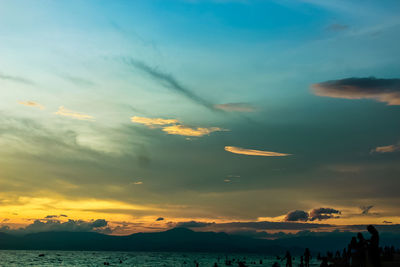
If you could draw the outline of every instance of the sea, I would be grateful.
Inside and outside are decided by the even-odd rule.
[[[16,266],[103,266],[122,266],[155,267],[192,267],[238,266],[238,261],[245,262],[245,266],[267,266],[271,267],[275,262],[279,263],[282,267],[286,266],[286,260],[279,260],[276,256],[272,256],[257,254],[234,254],[212,253],[198,253],[144,252],[115,252],[93,251],[41,251],[31,250],[27,251],[21,250],[0,250],[0,266],[5,266],[9,267]],[[295,257],[293,263],[293,267],[300,266],[300,257]],[[309,266],[317,267],[320,263],[314,259]],[[226,265],[226,260],[231,261],[233,265]]]

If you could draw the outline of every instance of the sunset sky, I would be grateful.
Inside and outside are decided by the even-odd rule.
[[[365,224],[380,224],[400,230],[400,88],[400,4],[398,0],[339,0],[335,1],[301,0],[147,0],[140,1],[72,0],[0,1],[0,231],[74,228],[116,234],[128,234],[141,231],[157,231],[183,225],[201,230],[270,232],[283,231],[353,229]]]

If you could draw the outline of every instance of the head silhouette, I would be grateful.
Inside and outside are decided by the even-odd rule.
[[[367,228],[368,232],[373,235],[379,234],[378,233],[378,232],[376,228],[372,225],[368,225]]]
[[[359,233],[358,232],[357,237],[360,241],[364,240],[364,238],[362,234],[363,233]]]

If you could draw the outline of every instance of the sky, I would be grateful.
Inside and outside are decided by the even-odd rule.
[[[400,231],[400,179],[400,22],[398,1],[346,0],[327,1],[305,0],[192,0],[96,1],[0,0],[0,231],[38,231],[52,229],[94,230],[114,234],[127,234],[146,231],[159,231],[177,226],[226,232],[247,231],[258,233],[359,229],[370,223]]]

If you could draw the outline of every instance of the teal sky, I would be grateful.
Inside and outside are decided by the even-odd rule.
[[[323,207],[340,211],[340,217],[328,212],[321,222],[342,225],[389,221],[400,224],[398,187],[400,171],[400,52],[400,3],[396,0],[379,1],[255,0],[193,0],[99,1],[3,0],[0,4],[0,214],[6,220],[1,224],[24,225],[50,214],[65,214],[76,220],[106,219],[113,226],[126,232],[167,227],[174,223],[188,221],[227,222],[238,221],[288,221],[285,215],[294,210],[310,211]],[[370,213],[361,214],[366,206],[373,206]]]

